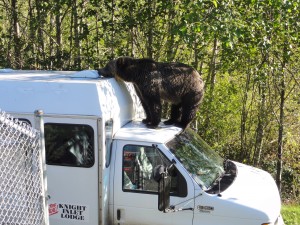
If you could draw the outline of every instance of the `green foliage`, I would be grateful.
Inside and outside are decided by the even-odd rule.
[[[281,212],[284,220],[285,225],[296,225],[300,224],[300,206],[298,205],[284,205],[282,208]]]
[[[127,1],[115,0],[66,0],[58,1],[16,0],[16,6],[9,1],[0,1],[0,68],[72,70],[93,69],[103,66],[108,60],[120,56],[148,57],[161,61],[179,61],[194,66],[202,76],[205,82],[205,97],[197,115],[194,125],[198,127],[199,132],[222,156],[266,169],[276,177],[282,172],[282,196],[286,199],[300,199],[300,166],[299,162],[300,124],[300,66],[299,62],[300,0],[291,1],[271,0],[267,1],[253,0],[249,1],[183,0],[131,0]],[[282,156],[283,168],[278,169],[277,163]],[[167,115],[168,108],[164,107],[164,115]]]

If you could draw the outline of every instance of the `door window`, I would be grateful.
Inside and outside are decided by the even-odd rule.
[[[123,191],[141,192],[148,193],[158,193],[158,184],[153,178],[152,172],[155,167],[159,165],[163,165],[166,167],[171,165],[171,162],[162,153],[159,149],[154,147],[148,146],[130,145],[126,145],[123,149]],[[185,179],[177,169],[171,174],[171,195],[175,196],[184,197],[187,195],[187,185]]]
[[[94,162],[94,132],[92,127],[88,125],[74,124],[50,123],[46,123],[44,127],[45,131],[45,139],[46,159],[46,163],[50,165],[70,166],[81,167],[89,167],[93,166]]]

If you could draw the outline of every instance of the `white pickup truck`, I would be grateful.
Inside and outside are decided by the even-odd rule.
[[[217,225],[282,225],[283,221],[280,215],[281,201],[276,185],[270,174],[262,170],[236,162],[222,159],[190,128],[185,133],[178,127],[161,125],[158,129],[148,129],[141,122],[143,110],[131,84],[119,83],[113,78],[98,78],[97,71],[66,72],[60,71],[18,71],[3,69],[0,72],[0,108],[15,117],[34,126],[34,111],[41,108],[43,112],[47,172],[49,217],[51,225],[86,225],[127,224],[186,225],[190,224]]]

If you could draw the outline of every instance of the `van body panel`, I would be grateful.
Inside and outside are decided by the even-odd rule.
[[[13,70],[7,73],[0,73],[0,94],[5,97],[0,100],[0,107],[7,112],[12,113],[27,113],[31,114],[38,109],[42,109],[45,114],[63,115],[96,116],[102,118],[104,121],[111,118],[115,120],[114,126],[116,131],[122,126],[135,118],[138,118],[144,115],[144,111],[132,85],[130,83],[118,82],[112,78],[98,78],[98,79],[86,77],[87,78],[74,78],[74,74],[79,73],[75,71],[23,71]]]

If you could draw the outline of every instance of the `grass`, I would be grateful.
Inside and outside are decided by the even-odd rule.
[[[281,213],[285,223],[285,225],[300,225],[300,205],[283,205],[282,208]]]

